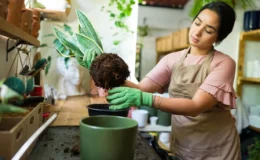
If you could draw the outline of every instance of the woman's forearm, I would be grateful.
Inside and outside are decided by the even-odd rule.
[[[157,96],[153,96],[154,100],[153,107],[160,110],[173,114],[178,115],[195,116],[196,116],[199,111],[198,106],[197,108],[193,100],[181,98],[168,98]]]
[[[201,113],[211,108],[219,102],[210,94],[200,89],[196,92],[196,93],[192,99],[180,98],[167,98],[158,96],[154,96],[153,99],[153,107],[160,110],[174,114],[181,115],[192,116],[196,116]]]

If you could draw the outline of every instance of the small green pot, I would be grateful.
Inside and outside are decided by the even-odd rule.
[[[171,125],[171,114],[166,112],[164,112],[160,110],[157,111],[158,121],[158,125],[169,126]]]
[[[135,151],[136,140],[137,132],[137,122],[131,119],[117,116],[95,116],[91,117],[88,117],[81,120],[80,125],[80,147],[81,159],[84,160],[133,160]]]

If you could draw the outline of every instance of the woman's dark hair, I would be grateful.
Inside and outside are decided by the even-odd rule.
[[[195,17],[194,19],[194,21],[197,17],[203,10],[208,9],[212,11],[213,11],[218,14],[219,18],[220,25],[219,25],[217,41],[216,43],[218,44],[228,36],[231,32],[233,28],[235,22],[236,16],[234,9],[231,6],[224,2],[218,1],[214,2],[212,2],[207,4],[203,6]]]

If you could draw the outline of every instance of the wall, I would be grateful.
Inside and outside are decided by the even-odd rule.
[[[141,77],[143,78],[156,64],[155,38],[166,35],[179,29],[179,28],[188,27],[191,23],[191,19],[188,15],[190,9],[191,9],[193,1],[189,1],[184,9],[172,9],[153,7],[149,7],[139,6],[138,25],[143,25],[143,18],[147,17],[146,18],[146,23],[150,28],[148,36],[144,37],[143,41],[144,45],[142,52]],[[236,7],[236,15],[237,17],[235,25],[231,34],[218,46],[215,48],[229,55],[237,62],[238,56],[238,50],[239,36],[241,31],[243,31],[243,18],[244,10]],[[260,104],[260,99],[256,96],[260,94],[260,85],[245,85],[244,89],[243,100],[245,104],[250,105],[258,103]],[[259,54],[255,53],[259,52],[259,42],[250,42],[246,44],[246,60],[260,58]],[[246,10],[256,9],[260,9],[260,2],[257,2],[255,8],[249,8]],[[236,89],[236,80],[233,85]],[[140,41],[140,38],[137,39]]]
[[[138,18],[138,25],[144,25],[143,22],[144,18],[146,18],[146,23],[149,27],[149,34],[145,37],[143,39],[143,43],[144,45],[142,51],[141,72],[141,79],[155,66],[156,62],[156,56],[155,43],[156,37],[164,36],[181,28],[188,27],[191,23],[191,19],[188,15],[190,9],[192,5],[192,1],[189,1],[184,8],[185,9],[174,9],[155,7],[138,6],[139,11]],[[141,40],[142,39],[138,38],[137,42],[140,42]]]

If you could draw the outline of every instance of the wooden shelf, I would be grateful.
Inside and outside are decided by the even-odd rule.
[[[243,77],[239,77],[239,80],[245,82],[256,83],[260,83],[260,78],[251,78]]]
[[[158,54],[162,55],[166,54],[177,51],[188,48],[190,46],[188,45],[184,46],[176,48],[175,48],[172,50],[164,52],[158,52]]]
[[[177,51],[185,49],[189,47],[189,45],[186,45],[181,47],[175,48],[173,50],[162,52],[158,52],[157,50],[156,63],[158,63],[160,59],[160,56],[164,55]]]
[[[41,12],[41,16],[44,18],[54,20],[52,21],[57,21],[66,22],[67,20],[68,12],[69,14],[69,9],[63,11],[59,11],[53,10],[44,9],[34,8],[37,10]]]
[[[0,16],[0,34],[4,36],[9,37],[13,39],[20,39],[24,43],[33,45],[38,47],[39,45],[40,47],[40,42],[34,37],[30,35],[21,29],[14,25],[8,22],[2,18]]]
[[[241,39],[246,40],[260,41],[260,29],[256,30],[249,31],[243,32],[242,32],[240,36],[241,36]]]
[[[243,89],[242,85],[245,83],[256,83],[260,84],[260,78],[248,78],[243,76],[244,74],[245,64],[246,58],[245,60],[246,54],[246,41],[260,41],[260,29],[256,29],[258,30],[254,30],[243,32],[240,33],[239,46],[238,60],[237,77],[237,81],[236,90],[238,97],[239,95],[241,99],[242,97]]]

